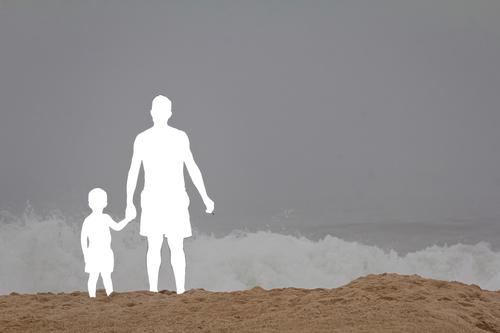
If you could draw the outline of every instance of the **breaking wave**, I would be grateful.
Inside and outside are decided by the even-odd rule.
[[[486,290],[500,290],[500,252],[494,252],[488,242],[480,242],[474,245],[459,244],[440,246],[435,245],[401,256],[395,250],[386,251],[378,247],[345,240],[329,235],[314,241],[305,237],[280,234],[268,231],[246,232],[236,230],[221,238],[193,231],[193,237],[186,239],[184,248],[186,255],[186,289],[199,288],[215,291],[228,291],[248,289],[258,285],[266,289],[288,287],[311,288],[336,288],[366,274],[389,272],[404,274],[417,274],[424,277],[475,284]],[[65,292],[77,290],[86,290],[86,276],[80,244],[80,234],[81,222],[72,222],[58,214],[42,217],[28,211],[18,218],[5,211],[0,213],[0,294],[44,292]],[[138,234],[138,222],[133,222],[121,232],[112,232],[112,246],[115,256],[115,270],[112,276],[116,291],[148,290],[145,259],[147,244],[145,239]],[[169,249],[166,241],[163,248],[163,261],[160,276],[160,289],[176,290],[169,259]]]

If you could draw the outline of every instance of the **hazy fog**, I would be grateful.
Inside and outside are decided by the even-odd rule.
[[[87,191],[96,185],[108,189],[111,212],[122,215],[125,203],[125,184],[134,136],[152,124],[149,115],[150,101],[159,92],[173,100],[172,125],[186,131],[209,193],[216,203],[216,217],[227,224],[288,218],[307,223],[442,221],[448,219],[479,219],[500,217],[500,19],[500,2],[494,1],[209,1],[0,1],[0,207],[14,211],[23,209],[28,199],[36,207],[60,209],[71,212],[85,208]],[[192,216],[203,220],[203,204],[189,181]]]

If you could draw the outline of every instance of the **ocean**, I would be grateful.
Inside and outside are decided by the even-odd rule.
[[[500,290],[500,224],[491,221],[474,224],[457,221],[445,223],[357,223],[287,228],[270,226],[267,230],[238,230],[209,232],[207,225],[201,230],[193,227],[193,236],[185,240],[184,247],[186,258],[186,289],[201,288],[212,291],[229,291],[249,289],[257,285],[265,289],[290,287],[305,288],[333,288],[341,286],[361,276],[386,272],[405,274],[417,274],[424,277],[475,284],[486,290]],[[3,210],[0,214],[0,294],[21,293],[85,291],[87,275],[84,271],[83,255],[80,246],[81,221],[56,214],[40,216],[29,210],[17,217]],[[145,256],[148,242],[139,235],[137,222],[132,222],[122,232],[112,231],[112,246],[115,257],[115,269],[112,275],[115,291],[148,290]],[[175,286],[167,241],[164,241],[159,289],[175,290]],[[100,280],[97,288],[103,288]]]

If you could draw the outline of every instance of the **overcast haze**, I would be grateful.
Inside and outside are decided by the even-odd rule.
[[[21,211],[28,199],[35,206],[74,212],[85,207],[88,189],[98,185],[108,190],[111,213],[123,214],[125,203],[125,184],[135,135],[152,125],[149,113],[152,97],[163,93],[173,101],[172,125],[188,133],[195,159],[202,170],[209,195],[214,199],[218,219],[238,225],[251,219],[271,221],[277,215],[296,214],[304,224],[358,222],[471,220],[500,217],[500,25],[500,2],[496,1],[395,1],[140,1],[0,1],[0,207]],[[192,216],[203,220],[204,205],[188,180]]]

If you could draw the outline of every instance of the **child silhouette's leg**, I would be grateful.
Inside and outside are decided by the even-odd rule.
[[[88,290],[89,296],[93,298],[96,297],[96,286],[99,275],[99,273],[97,272],[92,272],[89,274],[88,285]]]
[[[111,278],[111,272],[101,272],[101,274],[103,282],[106,292],[108,296],[113,292],[113,286]]]

